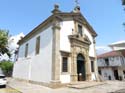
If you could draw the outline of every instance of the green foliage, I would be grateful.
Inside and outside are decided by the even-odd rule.
[[[12,74],[13,67],[13,63],[10,61],[3,61],[0,63],[0,67],[5,75],[7,76],[11,76]]]
[[[125,5],[125,0],[122,0],[122,4]]]
[[[11,55],[8,48],[8,31],[4,30],[1,30],[0,28],[0,54],[5,54],[6,53],[10,58]]]

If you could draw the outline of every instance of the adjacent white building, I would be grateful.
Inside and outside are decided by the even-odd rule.
[[[101,75],[104,80],[125,80],[125,41],[121,41],[119,42],[113,43],[109,45],[109,46],[114,50],[100,55],[98,55],[97,59],[98,67],[98,71],[100,75]]]
[[[84,81],[88,80],[90,81],[94,80],[98,80],[98,73],[96,60],[95,45],[95,39],[97,35],[96,33],[84,17],[80,12],[80,7],[76,6],[74,10],[71,12],[61,12],[58,5],[55,5],[55,8],[52,12],[53,14],[43,22],[35,28],[21,40],[19,42],[18,60],[15,62],[13,72],[13,77],[19,79],[28,81],[34,83],[45,85],[45,86],[56,87],[62,84],[80,81]]]

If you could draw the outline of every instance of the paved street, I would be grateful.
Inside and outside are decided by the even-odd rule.
[[[14,79],[10,79],[8,85],[22,92],[23,93],[125,93],[125,81],[105,81],[104,84],[102,84],[96,85],[96,83],[94,84],[93,85],[91,81],[91,83],[92,87],[88,87],[88,85],[90,85],[90,82],[86,83],[88,82],[84,83],[84,82],[80,84],[75,85],[75,87],[73,84],[73,87],[69,87],[69,86],[56,89],[53,89],[46,87],[38,85],[25,82],[19,81]],[[11,91],[13,92],[9,91],[11,92],[0,92],[1,93],[19,93],[16,91]],[[87,87],[85,87],[86,85]]]
[[[111,93],[125,93],[125,88],[114,92]]]
[[[18,91],[13,89],[13,88],[8,87],[6,88],[0,88],[0,93],[20,93],[22,92],[18,92]]]

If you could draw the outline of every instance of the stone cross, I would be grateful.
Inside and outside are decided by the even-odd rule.
[[[79,4],[78,0],[75,0],[76,6],[80,5]]]

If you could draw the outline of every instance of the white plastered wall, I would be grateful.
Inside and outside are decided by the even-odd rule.
[[[95,53],[96,55],[95,51],[96,53],[95,49],[95,45],[94,47],[93,40],[94,42],[92,34],[90,33],[86,27],[84,27],[83,30],[85,35],[87,35],[91,43],[91,45],[89,47],[89,55],[90,57],[94,57],[95,59]],[[97,75],[95,74],[98,74],[98,71],[94,71],[93,73],[92,71],[91,80],[97,80]],[[96,70],[97,66],[96,68],[97,64],[97,61],[95,61],[94,64],[94,70]],[[91,67],[90,65],[90,69],[91,71]],[[91,63],[91,60],[90,61]],[[93,59],[93,61],[94,61],[94,60]]]
[[[73,21],[63,21],[61,24],[60,39],[60,50],[62,51],[71,52],[70,48],[71,46],[70,47],[70,42],[68,36],[71,35],[72,35],[75,25],[74,23],[76,22]],[[91,42],[91,44],[89,50],[89,56],[94,57],[95,57],[95,51],[93,42],[93,38],[91,34],[86,27],[83,26],[83,34],[86,34]],[[61,71],[60,79],[62,83],[69,83],[70,81],[70,72],[72,71],[69,71],[69,73],[62,73]],[[92,76],[92,80],[96,80],[97,79],[95,74],[93,71]],[[61,68],[62,67],[62,63],[60,60],[61,64]],[[68,61],[69,63],[72,61]],[[70,63],[70,65],[69,68],[71,65]],[[61,57],[60,58],[61,60]]]
[[[53,36],[52,27],[50,27],[48,28],[43,31],[26,42],[22,45],[20,46],[19,53],[19,58],[18,63],[17,61],[14,65],[14,68],[13,77],[17,77],[21,79],[32,80],[32,81],[43,82],[47,82],[47,83],[51,81],[52,69],[52,40]],[[36,41],[36,39],[39,35],[40,37],[40,52],[37,56],[35,53]],[[29,44],[28,51],[28,57],[26,58],[24,57],[25,51],[25,46],[27,42]]]
[[[104,80],[109,80],[109,76],[111,76],[111,79],[114,80],[115,80],[114,74],[112,68],[102,68],[101,70],[102,76]]]
[[[61,24],[60,39],[60,50],[63,51],[70,52],[70,46],[71,48],[70,43],[68,36],[71,35],[72,35],[72,29],[74,29],[74,21],[63,21]],[[60,68],[61,66],[60,70],[61,76],[60,74],[60,79],[62,83],[68,83],[72,80],[70,80],[70,76],[71,68],[70,70],[71,63],[71,59],[69,56],[68,61],[68,72],[67,73],[63,73],[62,70],[62,58],[60,55],[60,64],[61,62],[60,66],[61,64]]]

